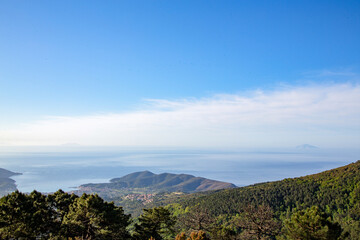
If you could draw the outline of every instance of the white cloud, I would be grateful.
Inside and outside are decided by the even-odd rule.
[[[66,116],[48,117],[40,121],[25,124],[13,129],[0,130],[0,142],[10,145],[55,145],[74,142],[84,145],[172,146],[221,147],[227,146],[234,147],[249,147],[294,146],[304,143],[309,143],[321,146],[346,146],[355,147],[360,145],[360,85],[348,84],[332,84],[318,86],[296,87],[287,87],[272,91],[265,91],[257,90],[250,94],[224,94],[216,95],[210,98],[170,100],[162,99],[155,99],[147,100],[148,105],[144,109],[126,113],[112,113],[100,115],[84,116]]]

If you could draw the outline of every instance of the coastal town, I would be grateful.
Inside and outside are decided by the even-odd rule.
[[[131,194],[126,195],[122,198],[125,200],[128,200],[139,201],[143,203],[145,205],[152,202],[153,201],[153,197],[157,194],[150,193],[148,194],[143,194],[133,193]]]

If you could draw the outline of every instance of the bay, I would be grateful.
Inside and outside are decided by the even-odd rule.
[[[72,190],[81,184],[90,183],[107,182],[112,178],[119,177],[133,172],[147,170],[157,173],[167,172],[172,173],[185,173],[212,179],[234,183],[239,187],[261,182],[280,180],[286,178],[303,176],[342,166],[358,160],[360,155],[359,149],[313,149],[309,150],[289,149],[205,149],[158,148],[78,147],[73,148],[65,147],[23,148],[1,148],[0,150],[0,167],[24,174],[13,177],[20,191],[27,192],[34,190],[45,192],[51,192],[61,189],[67,191]]]

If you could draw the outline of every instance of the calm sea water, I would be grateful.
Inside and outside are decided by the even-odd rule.
[[[70,190],[84,183],[108,182],[112,178],[119,177],[137,171],[149,170],[155,173],[169,172],[174,173],[185,173],[217,180],[230,182],[240,186],[261,182],[279,180],[286,178],[302,176],[345,165],[360,159],[360,149],[339,150],[329,149],[300,150],[296,149],[276,149],[227,150],[181,149],[151,149],[89,148],[32,149],[28,148],[16,149],[0,148],[0,167],[16,172],[24,173],[22,175],[13,177],[21,191],[29,192],[35,189],[44,192],[51,192],[59,189]]]

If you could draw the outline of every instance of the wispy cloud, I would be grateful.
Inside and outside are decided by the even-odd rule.
[[[348,80],[349,81],[353,80],[358,81],[359,79],[359,75],[358,71],[353,71],[355,70],[350,67],[346,67],[348,68],[329,69],[325,69],[313,71],[309,71],[303,72],[303,76],[306,78],[310,79],[313,81],[315,79],[328,81],[332,81],[339,80],[344,81],[344,78]]]
[[[145,109],[124,113],[114,113],[86,116],[62,116],[48,117],[40,121],[29,123],[19,126],[15,129],[0,130],[0,142],[12,145],[55,145],[70,142],[75,142],[85,145],[178,146],[218,147],[291,146],[306,143],[322,146],[346,146],[355,147],[360,144],[360,85],[354,84],[331,84],[302,87],[285,87],[271,91],[263,91],[259,90],[245,94],[220,94],[209,98],[172,100],[160,99],[148,99]]]

